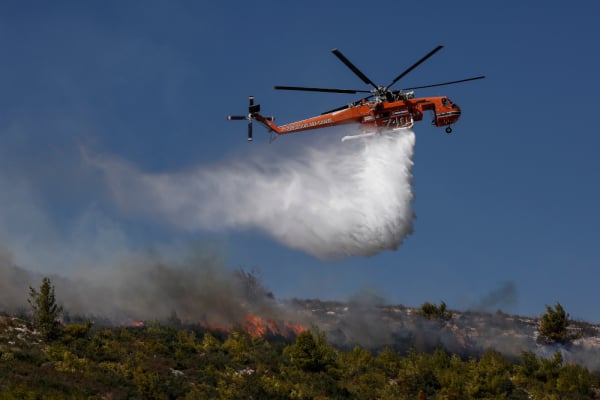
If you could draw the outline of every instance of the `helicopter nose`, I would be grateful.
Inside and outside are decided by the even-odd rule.
[[[436,126],[445,126],[450,125],[456,123],[459,119],[461,115],[461,110],[459,106],[455,104],[452,104],[445,107],[437,114],[435,122],[436,122]]]
[[[461,115],[461,109],[456,104],[452,104],[452,109],[449,113],[449,119],[452,121],[449,123],[454,123],[459,120],[459,119]]]

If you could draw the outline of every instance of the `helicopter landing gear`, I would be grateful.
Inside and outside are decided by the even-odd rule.
[[[452,133],[452,129],[449,125],[448,127],[446,127],[445,131],[447,134],[451,134]]]

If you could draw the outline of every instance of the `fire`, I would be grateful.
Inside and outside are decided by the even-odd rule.
[[[257,316],[251,314],[247,316],[245,321],[243,325],[247,332],[252,336],[265,337],[270,327],[269,324],[270,321],[268,320],[265,322],[261,317]]]
[[[297,335],[304,332],[308,330],[307,328],[297,323],[285,322],[284,325],[286,328],[287,329],[293,331],[295,335]]]
[[[278,336],[290,339],[294,338],[299,334],[307,330],[303,325],[297,323],[269,318],[262,317],[254,314],[247,314],[242,323],[233,323],[227,326],[216,324],[205,320],[201,323],[203,327],[211,331],[218,331],[224,333],[229,333],[237,329],[241,329],[249,334],[250,336],[264,338],[268,336]]]
[[[286,337],[292,337],[307,330],[306,328],[299,324],[284,321],[280,323],[272,319],[264,319],[257,315],[249,314],[246,318],[243,324],[244,328],[251,336],[264,337],[270,334]]]
[[[145,325],[144,321],[139,321],[135,320],[132,318],[128,318],[127,323],[128,326],[137,327],[142,327]]]
[[[237,329],[244,329],[250,336],[264,338],[268,336],[280,336],[286,338],[294,338],[299,334],[307,330],[303,325],[297,323],[266,318],[252,314],[248,314],[242,322],[238,324],[224,325],[219,324],[205,320],[199,323],[207,330],[228,334]],[[123,324],[130,327],[145,327],[145,321],[137,320],[129,316]]]

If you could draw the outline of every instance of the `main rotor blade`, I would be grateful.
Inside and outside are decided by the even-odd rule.
[[[444,47],[443,45],[439,45],[434,49],[427,54],[414,64],[403,72],[392,81],[386,88],[387,89],[388,89],[398,81],[414,69],[433,55]]]
[[[428,85],[406,88],[402,89],[403,91],[410,90],[426,88],[441,86],[448,85],[465,82],[482,79],[486,77],[484,76],[479,76],[475,77],[459,80],[447,82]]]
[[[274,89],[279,90],[285,90],[306,91],[319,92],[342,93],[354,94],[359,93],[371,93],[370,91],[362,90],[342,89],[320,88],[309,87],[289,86],[274,86]]]
[[[332,51],[334,55],[335,55],[350,69],[365,83],[369,84],[375,88],[376,89],[379,87],[371,81],[368,77],[353,64],[337,49],[333,49]]]

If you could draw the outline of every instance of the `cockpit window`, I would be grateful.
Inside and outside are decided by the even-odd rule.
[[[444,106],[447,106],[448,100],[447,98],[442,98],[442,99],[441,101]]]

